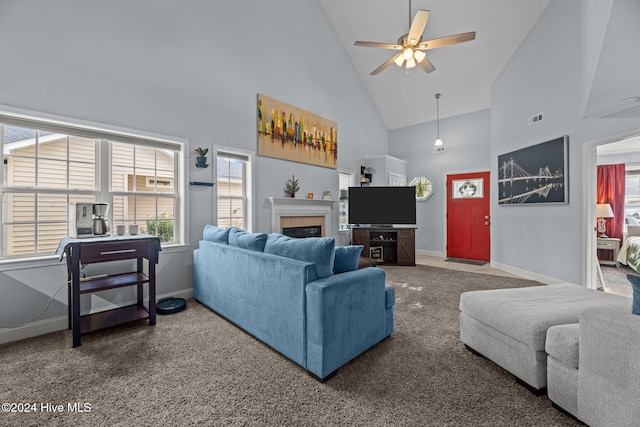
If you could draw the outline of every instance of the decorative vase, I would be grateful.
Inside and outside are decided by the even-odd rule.
[[[197,162],[196,165],[197,167],[204,168],[208,167],[206,156],[199,156],[196,158]]]
[[[295,198],[295,193],[290,193],[290,197],[293,198]]]

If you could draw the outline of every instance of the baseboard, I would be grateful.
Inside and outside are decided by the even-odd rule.
[[[59,331],[68,329],[68,316],[60,316],[53,318],[31,322],[22,326],[14,328],[7,328],[0,330],[0,344],[11,342]],[[163,298],[172,297],[188,299],[193,298],[193,288],[181,290],[167,293],[157,296],[158,301]],[[101,309],[91,310],[90,313],[118,307],[116,305],[99,308]],[[121,305],[135,304],[137,301],[128,301]],[[145,298],[145,303],[148,303],[148,298]]]
[[[0,330],[0,344],[16,341],[45,334],[67,329],[68,327],[68,316],[60,316],[54,318],[38,321],[31,322],[25,325],[14,328],[7,328]]]
[[[543,275],[526,270],[493,261],[490,261],[490,267],[504,271],[508,273],[513,274],[526,279],[533,280],[549,285],[564,283],[568,283],[567,281]]]
[[[432,251],[426,250],[416,249],[416,254],[426,256],[445,258],[446,256],[447,255],[443,252],[437,251]]]

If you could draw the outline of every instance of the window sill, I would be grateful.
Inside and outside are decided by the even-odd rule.
[[[36,268],[57,266],[58,265],[67,265],[56,255],[47,255],[45,256],[36,256],[29,258],[20,258],[0,260],[0,272]],[[162,247],[161,254],[184,252],[189,250],[191,246],[184,244],[173,244]]]

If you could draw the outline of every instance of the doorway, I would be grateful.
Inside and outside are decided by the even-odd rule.
[[[490,187],[489,182],[490,172],[467,173],[447,175],[447,228],[447,243],[446,252],[448,258],[458,258],[490,262]]]
[[[585,181],[585,201],[587,240],[588,252],[585,254],[587,258],[586,266],[585,285],[596,290],[602,288],[605,292],[616,293],[629,296],[631,292],[630,285],[626,278],[626,273],[635,273],[622,264],[612,267],[608,266],[609,262],[598,259],[596,252],[597,248],[614,249],[614,255],[620,247],[627,235],[626,227],[630,224],[635,224],[640,208],[640,192],[633,178],[640,166],[640,136],[636,132],[634,135],[608,138],[604,140],[593,142],[585,148],[585,152],[591,161],[585,164],[585,169],[589,176]],[[609,238],[603,239],[596,238],[597,234],[595,230],[596,204],[600,201],[596,196],[598,186],[596,178],[597,170],[600,165],[614,165],[625,164],[626,173],[622,185],[626,188],[624,206],[609,204],[615,212],[622,210],[623,220],[625,229],[622,236],[607,232]]]

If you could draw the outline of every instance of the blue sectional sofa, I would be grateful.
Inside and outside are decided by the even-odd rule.
[[[207,225],[198,249],[194,250],[194,297],[200,302],[293,361],[321,380],[325,379],[343,365],[393,333],[394,329],[393,310],[395,294],[392,288],[385,286],[385,271],[374,267],[356,269],[362,246],[335,246],[334,238],[318,238],[296,239],[274,233],[249,233],[237,228],[224,229]]]

